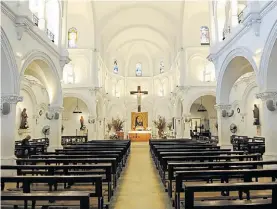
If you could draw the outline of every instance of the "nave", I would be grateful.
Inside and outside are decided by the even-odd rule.
[[[111,203],[111,209],[152,209],[171,209],[170,201],[163,187],[156,171],[154,163],[152,162],[149,150],[149,142],[142,142],[140,143],[132,143],[131,148],[132,151],[128,160],[126,170],[124,171],[120,180],[118,189]]]

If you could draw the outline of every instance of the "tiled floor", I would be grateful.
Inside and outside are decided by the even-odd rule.
[[[136,142],[132,144],[131,151],[129,158],[128,164],[125,170],[122,174],[120,181],[119,186],[109,208],[114,209],[171,209],[170,201],[163,187],[160,182],[157,171],[156,170],[151,159],[148,142]]]

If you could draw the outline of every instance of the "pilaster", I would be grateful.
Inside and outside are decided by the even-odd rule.
[[[262,112],[261,117],[262,115],[261,124],[261,130],[262,134],[265,138],[265,150],[264,159],[267,160],[277,160],[277,152],[276,154],[277,142],[276,138],[277,134],[276,124],[277,118],[277,107],[276,109],[277,101],[277,92],[261,92],[263,93],[258,93],[256,96],[257,98],[262,100]]]
[[[232,148],[232,146],[230,142],[230,138],[231,134],[229,129],[229,125],[230,121],[229,122],[229,117],[223,117],[222,114],[223,111],[228,111],[231,109],[231,105],[227,104],[218,104],[214,106],[217,111],[218,123],[218,132],[219,144],[221,147],[222,148]]]
[[[23,97],[22,96],[10,94],[11,95],[1,95],[1,125],[1,164],[6,165],[10,165],[15,164],[14,147],[15,149],[15,131],[17,130],[15,126],[16,112],[16,104],[23,101]],[[10,112],[7,114],[3,115],[2,112],[3,105],[4,103],[8,103],[10,107]],[[4,172],[6,173],[2,173],[2,175],[10,175],[14,173],[9,172]]]
[[[58,148],[61,148],[61,140],[62,132],[61,134],[62,124],[62,119],[61,114],[63,110],[63,107],[59,106],[50,106],[48,110],[49,110],[48,115],[49,115],[50,125],[50,130],[49,141],[50,139],[49,146],[49,151],[53,151]]]

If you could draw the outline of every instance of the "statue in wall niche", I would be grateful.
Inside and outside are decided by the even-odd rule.
[[[81,127],[80,125],[80,130],[84,130],[85,128],[84,123],[84,119],[82,115],[80,119],[80,123]]]
[[[28,117],[26,110],[26,109],[25,107],[21,113],[21,116],[20,129],[28,129],[29,128],[27,119]]]
[[[254,104],[253,117],[254,115],[254,121],[253,125],[260,125],[259,118],[259,110],[256,104]]]

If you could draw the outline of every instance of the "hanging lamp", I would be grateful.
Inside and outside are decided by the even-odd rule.
[[[201,99],[201,104],[200,104],[198,109],[197,112],[206,112],[207,111],[205,107],[203,106],[202,101],[202,96]]]
[[[77,100],[77,104],[73,112],[75,114],[81,113],[83,112],[79,109],[78,102],[78,98]]]

